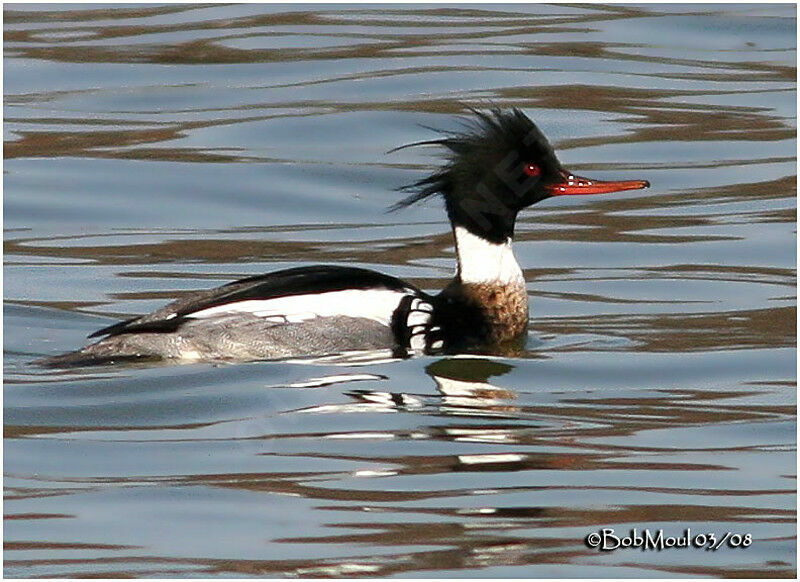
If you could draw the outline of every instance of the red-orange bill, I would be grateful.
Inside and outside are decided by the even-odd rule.
[[[621,181],[600,181],[570,174],[563,177],[563,181],[544,186],[553,196],[566,195],[580,195],[599,194],[630,190],[634,190],[648,188],[651,184],[645,180]]]

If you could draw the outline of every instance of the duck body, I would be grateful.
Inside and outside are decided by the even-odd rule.
[[[401,208],[434,195],[442,195],[452,227],[458,263],[454,279],[436,296],[394,277],[361,268],[338,266],[306,266],[279,271],[236,281],[214,289],[190,293],[152,313],[117,323],[91,334],[101,339],[77,351],[47,358],[37,363],[53,367],[81,366],[135,360],[204,361],[237,361],[296,358],[389,350],[394,358],[423,354],[451,353],[501,345],[524,336],[529,321],[526,281],[511,248],[517,212],[552,195],[593,194],[648,187],[646,181],[600,182],[574,176],[562,168],[546,138],[520,110],[477,112],[468,131],[451,133],[443,138],[411,145],[441,145],[449,152],[444,166],[431,175],[405,188],[413,193],[394,207]]]
[[[350,352],[389,350],[397,358],[419,353],[444,353],[494,341],[491,311],[482,310],[476,299],[452,286],[435,297],[397,278],[361,268],[321,265],[288,269],[237,281],[214,289],[192,293],[148,315],[133,318],[99,330],[90,336],[104,338],[75,352],[49,358],[45,363],[52,366],[88,365],[128,360],[157,359],[196,361],[256,360],[307,357]]]

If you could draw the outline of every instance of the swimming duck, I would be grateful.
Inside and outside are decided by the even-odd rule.
[[[237,361],[307,357],[390,349],[393,357],[457,352],[503,345],[526,334],[529,316],[525,278],[512,250],[515,222],[519,211],[554,196],[599,194],[650,187],[648,181],[600,181],[578,176],[563,168],[547,138],[521,110],[475,111],[463,131],[445,133],[442,137],[405,146],[434,145],[445,149],[445,162],[437,171],[404,188],[410,194],[392,208],[399,209],[434,196],[441,196],[452,227],[458,264],[454,279],[438,294],[432,295],[407,282],[379,272],[348,266],[303,266],[242,279],[211,290],[193,292],[152,313],[116,323],[90,335],[101,339],[77,351],[40,361],[47,366],[86,365],[145,359],[181,361]]]

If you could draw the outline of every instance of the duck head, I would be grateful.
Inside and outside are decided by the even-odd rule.
[[[402,189],[413,193],[392,208],[404,207],[434,195],[443,195],[448,215],[454,227],[463,227],[471,233],[491,243],[503,243],[513,237],[515,220],[520,210],[554,196],[598,194],[646,188],[650,185],[646,180],[623,181],[601,181],[575,175],[562,166],[548,140],[535,124],[520,109],[502,110],[494,109],[487,112],[475,111],[463,131],[446,133],[446,137],[408,145],[439,145],[445,147],[445,162],[439,171]]]

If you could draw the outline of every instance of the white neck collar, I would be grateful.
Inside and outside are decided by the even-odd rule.
[[[521,269],[517,262],[513,252],[510,237],[503,243],[492,243],[470,232],[462,226],[455,226],[454,231],[458,261],[458,274],[463,283],[485,283],[505,285],[512,283],[524,284],[524,277]]]

